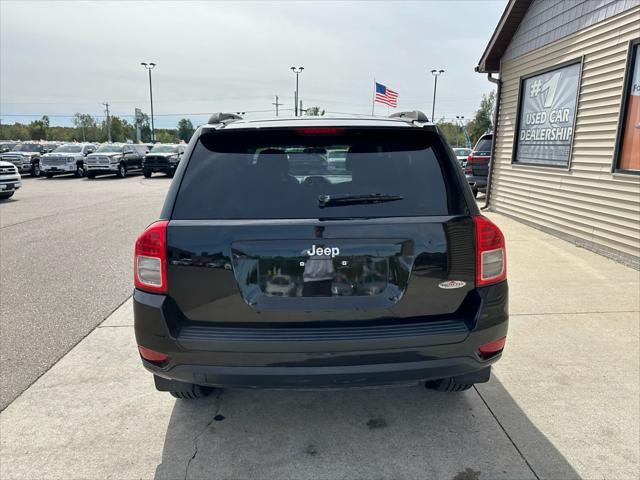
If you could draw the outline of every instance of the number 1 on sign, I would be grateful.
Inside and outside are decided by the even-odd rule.
[[[551,108],[553,104],[558,84],[560,78],[561,72],[556,72],[547,82],[543,84],[540,91],[543,92],[547,92],[544,105],[545,108]]]

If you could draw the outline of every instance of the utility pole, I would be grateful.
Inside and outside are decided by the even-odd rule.
[[[284,104],[279,103],[279,99],[278,95],[275,95],[275,103],[273,103],[271,104],[275,106],[275,116],[278,117],[279,109],[278,111],[279,106],[281,106]]]
[[[434,90],[433,97],[432,112],[432,116],[431,120],[434,124],[435,122],[435,106],[436,102],[437,82],[438,76],[445,72],[446,71],[442,69],[438,70],[434,69],[430,71],[432,72],[431,73],[434,77]]]
[[[109,105],[108,101],[101,104],[106,107],[106,118],[108,133],[108,142],[110,143],[112,142],[111,129],[110,118]]]

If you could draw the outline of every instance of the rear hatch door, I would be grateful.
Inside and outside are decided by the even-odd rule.
[[[472,163],[471,161],[472,172],[474,176],[488,176],[488,166],[490,158],[492,145],[492,135],[484,135],[477,143],[472,154],[473,158]]]
[[[436,319],[459,311],[474,285],[473,223],[459,189],[459,168],[435,133],[408,127],[387,129],[282,129],[214,131],[201,137],[187,165],[173,207],[167,235],[169,295],[177,306],[185,323],[232,325],[296,324],[309,326],[330,322],[387,322],[401,319]],[[326,162],[332,151],[348,151],[345,163],[337,165]]]

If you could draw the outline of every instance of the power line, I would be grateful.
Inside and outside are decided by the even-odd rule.
[[[76,114],[49,114],[35,113],[31,114],[15,113],[3,113],[3,117],[35,117],[46,116],[50,118],[74,118]],[[161,113],[163,114],[154,113],[154,116],[211,116],[211,111],[208,112],[182,113]],[[246,110],[231,108],[233,109],[225,109],[231,111],[242,111],[245,113],[268,113],[273,112],[273,109],[259,110]],[[121,113],[117,113],[111,112],[111,116],[115,116],[129,118],[135,118],[135,114]],[[88,114],[94,117],[100,117],[104,116],[104,113],[90,113]],[[279,109],[279,111],[293,111],[293,108],[287,108],[285,109]],[[112,105],[111,101],[108,105]]]

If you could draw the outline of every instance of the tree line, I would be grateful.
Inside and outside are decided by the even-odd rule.
[[[108,125],[106,119],[99,121],[89,114],[81,113],[76,113],[73,118],[73,127],[51,126],[49,116],[44,116],[27,124],[19,123],[0,125],[0,139],[11,140],[38,140],[104,142],[108,141],[110,125],[112,142],[136,141],[136,124],[116,116],[110,116]],[[177,143],[182,140],[188,142],[195,130],[191,120],[183,118],[178,123],[175,129],[155,129],[156,141],[162,143]],[[149,117],[143,113],[139,122],[141,141],[145,143],[151,142],[151,130]]]
[[[471,141],[471,147],[473,147],[481,135],[493,129],[493,112],[495,104],[495,90],[487,94],[483,94],[478,110],[475,113],[473,119],[465,123],[466,129]],[[451,146],[465,146],[465,138],[461,124],[442,119],[436,122],[441,131],[444,135]]]
[[[13,140],[43,140],[104,142],[108,141],[108,128],[106,119],[99,121],[90,115],[82,113],[75,113],[73,120],[73,127],[51,126],[49,118],[45,116],[28,124],[17,123],[0,125],[0,139]],[[492,129],[492,116],[495,103],[495,91],[483,96],[478,109],[473,118],[464,124],[473,146],[481,135]],[[189,119],[183,118],[178,123],[175,129],[156,129],[156,141],[162,143],[176,143],[182,140],[188,142],[195,130],[194,126]],[[113,142],[136,141],[136,125],[116,116],[110,116],[111,137]],[[442,119],[436,122],[442,132],[451,146],[465,146],[465,138],[461,124]],[[151,131],[149,117],[143,113],[139,122],[141,137],[141,141],[147,143],[151,141]],[[320,116],[326,113],[315,105],[304,112],[308,116]]]

